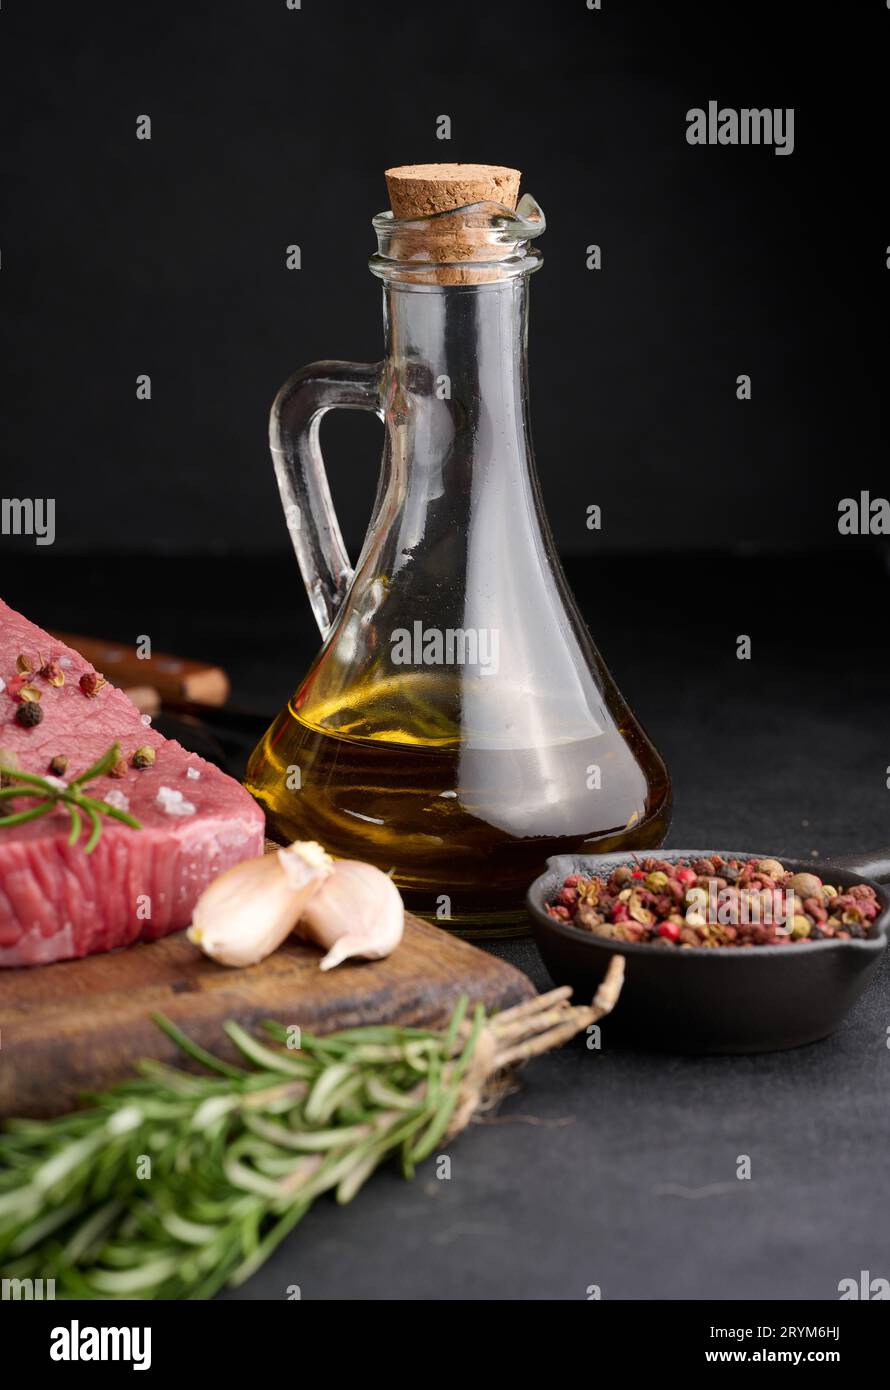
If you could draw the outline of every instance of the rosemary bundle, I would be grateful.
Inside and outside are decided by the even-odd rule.
[[[487,1018],[480,1005],[470,1017],[464,996],[444,1031],[387,1026],[354,1028],[323,1037],[302,1035],[299,1051],[287,1048],[288,1029],[268,1022],[268,1044],[229,1021],[224,1029],[250,1067],[235,1066],[197,1046],[163,1017],[155,1021],[206,1074],[151,1061],[142,1062],[139,1077],[91,1097],[91,1108],[47,1121],[12,1121],[0,1138],[0,1267],[4,1277],[55,1278],[57,1295],[78,1298],[208,1298],[224,1285],[234,1287],[249,1279],[320,1194],[331,1191],[346,1204],[388,1155],[398,1154],[404,1175],[454,1136],[500,1091],[507,1069],[561,1044],[612,1010],[622,986],[624,958],[615,957],[591,1005],[571,1007],[564,987]]]
[[[110,772],[121,757],[120,744],[114,743],[99,760],[66,784],[8,766],[0,765],[0,802],[22,798],[36,799],[37,804],[23,811],[14,811],[0,817],[0,827],[10,827],[38,819],[61,805],[68,813],[70,820],[69,845],[76,844],[82,832],[85,818],[90,826],[90,834],[84,846],[84,853],[90,854],[100,839],[103,828],[103,817],[110,817],[136,829],[141,829],[141,823],[126,812],[106,802],[89,797],[85,792],[90,783]]]

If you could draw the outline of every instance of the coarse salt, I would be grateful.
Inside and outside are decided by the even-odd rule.
[[[104,802],[115,809],[125,812],[129,811],[129,798],[121,789],[112,789],[103,798]]]
[[[152,722],[152,717],[148,714],[143,714],[141,717],[141,722],[144,726],[149,727]]]
[[[63,791],[67,789],[68,783],[61,778],[51,775],[46,775],[44,779],[48,784],[59,791]]]
[[[191,766],[187,768],[186,775],[189,780],[199,780],[201,776],[200,770]]]
[[[66,668],[70,668],[72,664],[71,658],[63,654],[59,659],[59,663],[61,667]]]
[[[0,694],[6,689],[6,683],[4,679],[0,676]]]
[[[167,815],[178,816],[191,815],[195,813],[196,808],[193,804],[185,800],[181,791],[164,786],[160,786],[156,796],[156,803]]]

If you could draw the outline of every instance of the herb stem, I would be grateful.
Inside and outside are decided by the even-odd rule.
[[[110,817],[134,829],[142,829],[141,823],[133,816],[119,808],[87,796],[84,792],[85,784],[110,771],[120,758],[120,746],[115,742],[98,761],[65,786],[58,786],[46,778],[0,765],[0,779],[11,784],[0,787],[0,799],[12,799],[19,797],[43,798],[40,805],[30,810],[0,817],[0,828],[16,826],[38,818],[60,806],[68,813],[71,823],[67,844],[73,847],[81,835],[85,816],[92,829],[84,848],[86,855],[93,852],[103,832],[103,817]]]
[[[55,802],[43,802],[38,806],[32,809],[0,818],[0,827],[9,827],[26,823],[41,817],[54,809]]]
[[[397,1155],[407,1177],[417,1163],[451,1140],[497,1092],[499,1072],[572,1037],[610,1011],[622,986],[623,958],[615,956],[591,1005],[573,1007],[562,993],[531,1000],[492,1018],[460,999],[448,1027],[440,1032],[395,1027],[355,1028],[320,1039],[302,1033],[300,1051],[264,1044],[232,1022],[225,1033],[251,1067],[239,1068],[207,1051],[160,1015],[155,1022],[204,1074],[158,1062],[144,1062],[141,1076],[93,1096],[92,1108],[53,1120],[12,1122],[0,1137],[0,1273],[23,1278],[37,1271],[55,1280],[60,1296],[80,1298],[209,1298],[224,1285],[238,1286],[253,1274],[323,1193],[332,1192],[339,1203],[348,1203],[385,1159]],[[282,1024],[267,1030],[280,1036]]]

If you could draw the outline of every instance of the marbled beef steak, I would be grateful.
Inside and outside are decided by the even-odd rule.
[[[0,966],[30,965],[86,955],[161,936],[188,925],[195,902],[206,885],[226,867],[263,851],[264,817],[259,807],[239,784],[212,765],[150,729],[124,693],[107,683],[90,699],[80,689],[79,678],[94,669],[81,657],[0,601],[0,749],[15,756],[20,770],[46,775],[56,754],[68,757],[67,779],[78,775],[118,742],[127,763],[124,777],[99,777],[89,794],[100,800],[112,792],[124,794],[127,809],[144,827],[138,831],[105,816],[100,843],[86,856],[86,832],[75,846],[68,846],[69,818],[62,808],[28,824],[0,828]],[[17,704],[10,693],[18,656],[59,660],[66,682],[57,688],[35,675],[32,684],[41,690],[42,722],[28,729],[16,721]],[[128,764],[133,751],[146,745],[155,751],[155,763],[139,772]],[[16,810],[35,803],[17,801]],[[9,813],[10,801],[0,803]]]

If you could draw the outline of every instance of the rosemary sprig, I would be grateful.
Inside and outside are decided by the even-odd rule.
[[[85,817],[91,829],[83,850],[87,854],[91,853],[101,837],[104,817],[110,817],[136,829],[142,829],[141,823],[126,812],[105,802],[89,797],[84,790],[98,778],[108,773],[120,757],[120,744],[114,743],[98,760],[63,787],[58,787],[44,777],[0,765],[0,801],[24,797],[36,799],[39,804],[29,809],[0,816],[0,828],[23,824],[47,814],[59,806],[64,806],[70,817],[69,845],[74,846],[80,838]]]
[[[398,1153],[405,1175],[463,1128],[500,1088],[504,1070],[562,1043],[610,1011],[622,987],[623,959],[615,956],[591,1006],[571,1007],[565,987],[490,1017],[461,1000],[446,1031],[381,1026],[351,1029],[321,1038],[303,1034],[299,1052],[260,1041],[230,1021],[224,1030],[250,1067],[236,1066],[202,1049],[161,1016],[154,1020],[209,1076],[155,1062],[142,1062],[139,1077],[92,1096],[92,1108],[48,1121],[12,1121],[0,1138],[0,1271],[4,1277],[55,1278],[57,1296],[84,1298],[208,1298],[224,1285],[237,1286],[253,1275],[319,1195],[329,1191],[346,1204],[387,1156]],[[288,1038],[281,1024],[265,1025],[273,1044]]]

